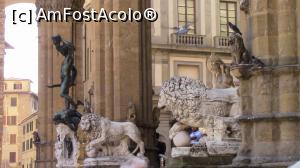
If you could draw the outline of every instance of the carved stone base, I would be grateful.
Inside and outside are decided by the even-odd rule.
[[[238,79],[242,80],[246,80],[250,78],[251,76],[251,74],[250,69],[254,66],[251,64],[241,64],[239,65],[235,65],[231,66],[231,72],[235,78],[236,77]]]
[[[236,155],[239,149],[240,143],[241,142],[222,142],[208,141],[206,142],[208,154],[212,156],[215,155]]]
[[[227,155],[236,155],[238,151],[240,144],[240,142],[233,142],[219,141],[221,142],[215,141],[208,141],[203,145],[197,145],[190,147],[178,147],[172,148],[172,152],[171,155],[173,158],[178,157],[206,157],[210,156]]]
[[[208,157],[208,155],[206,151],[202,150],[195,151],[195,148],[189,147],[174,147],[176,148],[172,148],[172,150],[171,154],[172,158],[181,157]]]
[[[240,144],[239,142],[231,141],[228,142],[224,141],[207,141],[203,144],[195,145],[191,147],[180,147],[172,148],[172,156],[173,157],[168,160],[168,167],[172,168],[191,167],[196,167],[200,165],[203,165],[204,168],[208,167],[220,165],[231,165],[233,159],[236,155],[239,148]]]
[[[226,155],[224,156],[217,156],[199,157],[182,157],[172,158],[168,159],[167,166],[165,167],[170,168],[218,168],[222,166],[223,165],[231,165],[233,159],[235,155]]]
[[[128,157],[103,157],[99,158],[88,158],[84,160],[84,166],[92,167],[95,166],[120,166],[120,165],[128,160]]]
[[[84,167],[87,168],[116,168],[114,167],[118,168],[128,161],[136,159],[143,160],[147,163],[149,162],[147,158],[145,157],[138,157],[131,155],[133,156],[109,156],[105,157],[91,158],[86,158],[84,161]]]
[[[79,167],[79,164],[77,163],[79,155],[79,150],[80,144],[77,139],[75,135],[75,132],[70,129],[67,125],[63,124],[58,124],[57,126],[56,124],[57,137],[57,141],[55,144],[55,154],[57,161],[56,167],[59,168],[72,168]]]

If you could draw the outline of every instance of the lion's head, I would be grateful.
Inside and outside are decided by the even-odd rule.
[[[175,76],[170,79],[163,84],[161,89],[160,96],[158,103],[158,108],[162,108],[166,107],[166,110],[172,111],[173,115],[177,118],[186,117],[183,115],[188,115],[193,112],[195,112],[198,108],[198,103],[200,103],[206,96],[206,92],[207,88],[206,87],[201,81],[192,79],[187,77],[181,77]]]
[[[80,124],[79,123],[81,130],[82,130],[86,132],[90,132],[94,130],[96,128],[100,126],[98,126],[100,121],[101,121],[101,117],[100,117],[97,115],[93,113],[89,113],[84,115],[83,115],[81,119]]]
[[[101,116],[94,113],[85,113],[81,118],[80,124],[79,125],[84,134],[86,134],[87,139],[91,140],[97,138],[101,136],[102,132],[110,128],[110,120],[104,117],[101,117]]]

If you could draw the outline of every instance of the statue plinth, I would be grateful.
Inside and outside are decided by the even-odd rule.
[[[208,141],[195,145],[191,146],[193,147],[176,147],[172,148],[172,156],[173,158],[180,157],[204,157],[215,156],[236,155],[238,151],[240,144],[240,142],[228,141],[229,142],[223,141],[219,141],[221,142],[215,141]]]
[[[196,166],[200,168],[210,167],[212,165],[231,165],[232,163],[233,158],[235,157],[241,143],[237,142],[223,142],[211,141],[207,141],[202,144],[191,146],[193,147],[178,147],[172,148],[172,158],[168,159],[168,163],[167,167],[170,168],[189,167],[196,167]]]
[[[124,163],[128,161],[131,157],[125,156],[105,156],[107,157],[90,158],[86,158],[84,161],[84,167],[119,167]],[[133,155],[132,157],[134,157]]]
[[[79,155],[79,150],[80,144],[77,139],[75,135],[75,132],[70,129],[67,125],[63,124],[58,124],[56,125],[57,137],[57,141],[55,144],[55,154],[57,161],[56,167],[59,168],[72,168],[79,167],[79,164],[77,163]]]
[[[91,158],[86,158],[84,161],[84,166],[86,167],[107,166],[119,166],[123,163],[127,161],[128,158],[126,157],[114,157],[106,156],[108,157]]]
[[[238,65],[232,65],[230,71],[231,69],[231,74],[232,72],[233,76],[240,80],[246,80],[250,78],[251,76],[251,71],[250,71],[253,66],[252,64],[240,64]]]
[[[137,127],[134,123],[130,122],[115,122],[108,119],[97,114],[93,113],[87,113],[82,116],[80,123],[80,128],[86,136],[88,142],[85,149],[87,158],[84,161],[84,166],[87,167],[118,167],[122,166],[129,167],[147,167],[149,161],[144,155],[145,152],[144,143],[141,138],[141,134]],[[136,144],[136,148],[131,152],[128,147],[130,142],[127,140],[132,140]],[[137,152],[137,156],[133,155]]]

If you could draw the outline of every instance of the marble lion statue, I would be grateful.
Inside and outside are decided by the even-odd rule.
[[[169,135],[170,139],[173,139],[177,132],[184,130],[187,126],[192,127],[204,128],[209,131],[214,132],[211,136],[223,138],[227,136],[239,138],[239,127],[236,121],[236,117],[240,114],[240,98],[238,97],[236,88],[218,89],[209,89],[200,81],[191,79],[187,77],[180,77],[176,76],[163,83],[160,94],[160,97],[158,103],[158,108],[171,111],[173,116],[177,121],[170,130]]]
[[[86,146],[86,152],[88,157],[93,158],[104,156],[126,156],[130,154],[136,153],[139,148],[138,156],[143,156],[145,152],[144,143],[141,138],[141,134],[139,130],[135,124],[131,122],[113,122],[108,119],[94,113],[89,113],[82,116],[81,120],[80,125],[81,130],[85,133],[87,138],[89,142]],[[128,142],[129,138],[138,145],[132,153],[128,150]]]

